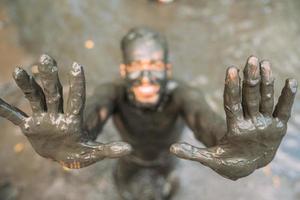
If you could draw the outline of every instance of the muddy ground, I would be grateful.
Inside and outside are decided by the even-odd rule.
[[[225,69],[232,64],[242,69],[247,57],[252,55],[271,60],[276,81],[276,96],[278,96],[286,78],[294,77],[300,81],[300,29],[299,16],[300,2],[296,0],[283,1],[279,0],[255,0],[251,1],[225,0],[210,1],[206,0],[178,0],[171,4],[161,5],[145,0],[125,0],[93,1],[70,0],[66,1],[0,0],[0,85],[1,97],[30,113],[28,105],[23,96],[13,83],[10,75],[16,65],[21,65],[28,69],[35,63],[39,55],[46,52],[55,57],[60,65],[60,74],[64,87],[68,88],[67,73],[73,61],[77,61],[85,66],[88,93],[92,92],[96,85],[118,76],[118,66],[121,61],[119,43],[122,37],[131,27],[143,25],[155,28],[167,36],[171,51],[171,59],[174,66],[174,75],[202,89],[206,88],[205,94],[210,106],[223,116],[222,97]],[[19,129],[1,118],[0,123],[0,183],[10,195],[11,199],[30,200],[114,200],[118,198],[111,180],[111,174],[114,160],[106,160],[80,170],[65,170],[56,163],[42,158],[36,154]],[[209,169],[191,161],[180,161],[177,172],[181,179],[182,187],[174,200],[192,200],[196,199],[211,200],[218,199],[233,200],[296,200],[300,199],[300,98],[299,93],[296,98],[293,113],[289,123],[288,132],[274,160],[271,164],[247,177],[234,182],[223,178]],[[99,140],[104,141],[118,140],[118,135],[110,121]],[[190,131],[186,128],[182,140],[198,145]]]

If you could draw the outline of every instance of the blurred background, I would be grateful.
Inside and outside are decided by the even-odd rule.
[[[69,88],[67,75],[74,60],[85,66],[88,95],[100,84],[118,76],[118,66],[121,61],[120,40],[131,27],[143,25],[153,28],[165,34],[169,42],[171,57],[174,68],[174,76],[184,80],[204,90],[206,98],[212,108],[224,116],[222,95],[226,67],[234,65],[242,69],[248,56],[255,55],[262,59],[270,59],[276,82],[275,87],[276,101],[286,78],[293,77],[300,81],[300,0],[254,0],[250,1],[226,0],[178,0],[170,4],[159,4],[145,0],[123,0],[91,1],[73,0],[54,1],[46,0],[41,1],[29,0],[0,0],[0,93],[2,98],[30,114],[29,106],[23,95],[13,82],[11,74],[16,66],[21,66],[34,73],[36,61],[41,53],[48,53],[58,60],[61,80],[66,92]],[[106,160],[80,170],[66,170],[56,163],[38,156],[18,128],[5,120],[0,118],[0,199],[42,200],[99,200],[113,200],[118,199],[111,177],[114,160]],[[177,171],[181,179],[182,187],[174,200],[215,199],[234,200],[300,200],[300,97],[298,92],[295,102],[292,116],[289,122],[288,132],[273,162],[249,176],[234,182],[220,176],[209,169],[195,162],[180,160]],[[104,141],[118,140],[118,135],[110,120],[99,140]],[[186,128],[182,140],[198,145],[190,131]]]

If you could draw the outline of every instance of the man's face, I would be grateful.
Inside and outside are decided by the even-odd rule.
[[[170,65],[165,63],[164,63],[163,59],[144,59],[133,61],[129,64],[121,65],[121,74],[126,80],[130,86],[129,91],[134,96],[134,100],[143,105],[156,105],[160,99],[162,92],[165,88],[165,83],[167,79],[170,72]]]
[[[120,72],[122,77],[126,82],[127,86],[127,96],[130,102],[139,107],[144,108],[154,108],[159,105],[165,94],[167,81],[171,73],[171,66],[168,62],[168,53],[167,49],[162,41],[151,38],[145,37],[136,39],[127,44],[122,50],[124,62],[125,64],[120,64]]]

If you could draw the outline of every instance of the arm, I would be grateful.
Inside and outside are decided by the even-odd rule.
[[[92,164],[105,158],[114,158],[126,155],[131,151],[130,145],[123,142],[114,142],[106,144],[91,141],[90,135],[96,135],[96,130],[103,125],[108,115],[102,120],[97,119],[95,125],[84,126],[83,114],[85,103],[85,83],[83,67],[74,62],[70,75],[70,83],[69,96],[66,109],[63,108],[63,103],[62,88],[58,76],[57,64],[54,59],[47,55],[42,55],[39,64],[39,74],[43,88],[39,86],[32,76],[29,76],[26,71],[17,67],[13,75],[16,82],[23,92],[30,103],[32,110],[32,116],[27,115],[18,109],[8,104],[0,99],[0,116],[4,117],[19,126],[37,153],[43,157],[52,159],[69,168],[81,168]],[[114,104],[113,102],[109,103],[109,98],[102,94],[102,102],[107,102],[107,104],[100,104],[107,109],[112,108]],[[93,112],[91,110],[86,113],[92,113],[87,115],[86,121],[93,120]],[[96,106],[101,109],[101,105],[92,102],[89,108],[92,109]],[[94,114],[99,112],[96,108]]]
[[[193,132],[196,138],[201,142],[207,147],[216,146],[226,133],[226,125],[225,120],[212,110],[207,103],[202,92],[198,89],[182,84],[180,87],[177,95],[180,100],[182,109],[181,108],[181,113],[185,121],[188,126]]]
[[[83,127],[86,132],[91,140],[95,140],[97,137],[101,132],[104,125],[114,111],[115,107],[116,91],[116,86],[112,83],[105,83],[107,84],[103,84],[96,87],[95,90],[92,95],[88,98],[86,106],[84,113]]]

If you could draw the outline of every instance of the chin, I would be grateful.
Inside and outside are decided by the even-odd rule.
[[[146,107],[150,107],[155,106],[159,103],[160,95],[160,86],[156,85],[147,84],[145,85],[140,85],[132,88],[132,93],[134,97],[134,100],[139,104]]]
[[[142,99],[135,97],[135,105],[141,108],[154,108],[158,105],[160,97],[159,99],[159,95],[156,96],[152,98],[146,98]]]
[[[159,97],[156,97],[152,99],[140,99],[136,98],[136,100],[139,104],[150,105],[154,106],[158,104],[159,100]]]

